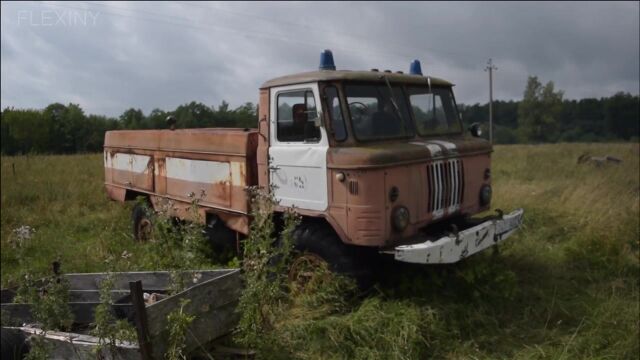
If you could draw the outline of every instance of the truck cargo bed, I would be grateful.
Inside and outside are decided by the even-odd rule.
[[[245,187],[257,184],[256,154],[258,132],[253,129],[206,129],[164,130],[132,130],[112,131],[106,132],[104,150],[105,182],[110,196],[117,200],[124,201],[127,191],[141,192],[186,202],[192,201],[190,195],[202,196],[200,205],[246,214],[248,209]]]

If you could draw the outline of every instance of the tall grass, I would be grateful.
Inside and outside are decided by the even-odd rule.
[[[34,274],[48,274],[53,260],[60,260],[66,272],[124,271],[131,270],[168,270],[167,265],[173,258],[159,258],[158,244],[153,241],[142,243],[133,240],[131,214],[134,203],[121,203],[109,200],[103,186],[104,172],[102,154],[85,155],[23,156],[1,157],[1,232],[2,286],[20,282],[20,274],[27,269]],[[18,240],[19,234],[14,230],[26,225],[36,230],[27,238]],[[195,262],[202,268],[213,266],[200,258]],[[189,223],[180,228],[189,230]],[[172,254],[175,259],[183,254]]]
[[[517,207],[525,208],[525,226],[500,248],[500,254],[480,254],[454,266],[412,266],[390,262],[381,268],[382,278],[373,294],[364,299],[349,299],[347,303],[328,296],[323,302],[298,302],[283,314],[271,331],[278,340],[273,349],[264,348],[260,357],[419,359],[423,358],[610,359],[637,359],[640,354],[639,292],[640,266],[638,258],[640,227],[640,150],[638,144],[558,144],[534,146],[524,145],[497,146],[493,156],[494,207],[508,211]],[[60,258],[66,272],[106,270],[105,260],[127,254],[127,260],[118,263],[122,270],[149,269],[149,244],[136,244],[130,234],[130,206],[108,201],[102,186],[102,155],[63,156],[2,157],[1,181],[2,285],[16,283],[22,270],[28,269],[46,273],[52,260]],[[620,157],[624,162],[600,167],[576,163],[583,152]],[[37,230],[30,238],[18,243],[14,229],[26,224]]]

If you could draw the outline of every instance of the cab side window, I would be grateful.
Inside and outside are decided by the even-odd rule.
[[[319,121],[314,96],[312,90],[297,90],[283,93],[277,94],[277,140],[283,142],[317,142],[320,140]]]
[[[339,97],[337,88],[334,86],[329,86],[324,89],[325,92],[326,100],[331,121],[331,128],[333,136],[336,141],[342,141],[346,140],[347,136],[346,128],[343,116]]]

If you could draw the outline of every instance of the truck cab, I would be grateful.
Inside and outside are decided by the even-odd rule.
[[[328,69],[282,77],[268,81],[261,86],[260,123],[261,140],[259,148],[267,162],[260,164],[261,182],[274,186],[274,194],[281,207],[295,206],[303,215],[326,218],[344,243],[362,246],[387,247],[408,242],[427,227],[447,220],[464,218],[489,209],[491,198],[491,178],[490,163],[492,148],[488,141],[465,134],[455,100],[452,83],[416,72],[408,74],[386,71],[353,71]]]

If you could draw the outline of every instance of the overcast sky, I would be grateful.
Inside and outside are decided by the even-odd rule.
[[[543,83],[551,79],[567,98],[604,97],[620,91],[638,94],[640,73],[639,2],[505,3],[437,3],[432,2],[384,3],[284,3],[114,3],[92,2],[60,3],[1,3],[1,106],[41,108],[53,102],[78,103],[89,113],[117,116],[130,107],[140,108],[146,113],[155,108],[170,110],[183,103],[195,101],[217,106],[224,98],[234,107],[248,101],[257,102],[258,86],[269,78],[317,69],[320,51],[332,48],[338,69],[360,70],[373,68],[408,71],[410,60],[421,59],[424,73],[454,82],[458,102],[468,104],[488,101],[488,75],[483,70],[489,57],[499,68],[495,74],[494,93],[496,99],[521,99],[528,75],[537,75]]]

